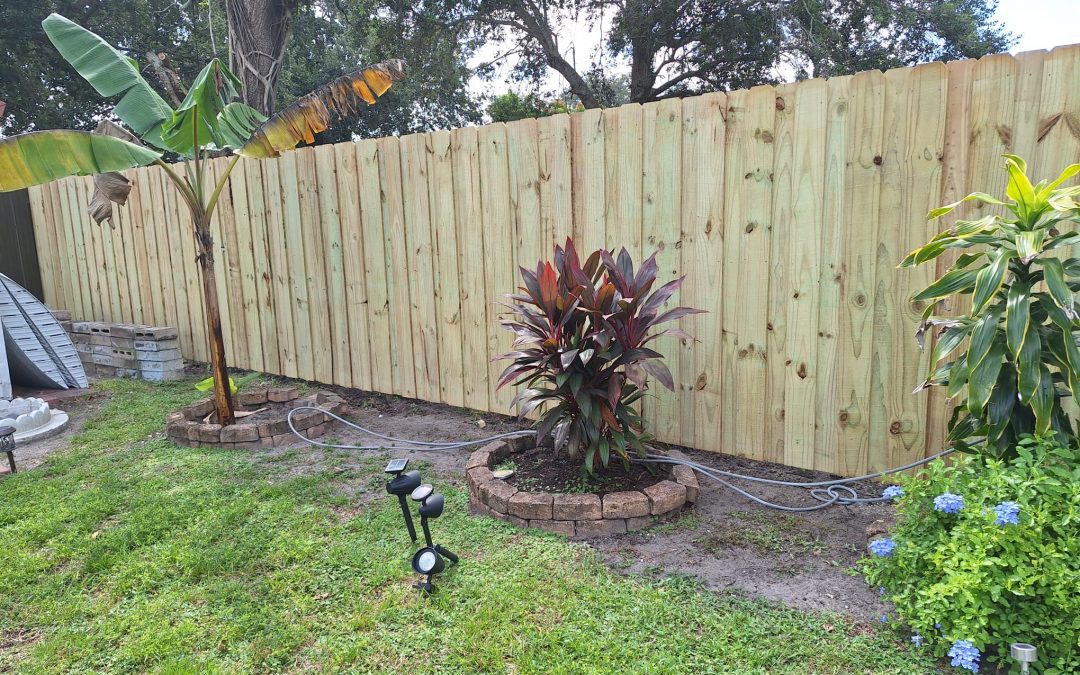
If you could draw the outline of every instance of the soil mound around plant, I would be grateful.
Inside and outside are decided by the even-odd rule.
[[[521,491],[560,493],[590,493],[602,496],[609,493],[637,490],[642,490],[670,477],[670,468],[660,468],[631,463],[628,470],[621,461],[613,456],[607,468],[598,470],[590,477],[585,471],[582,456],[571,457],[563,453],[556,453],[552,446],[539,446],[513,455],[504,468],[512,468],[515,474],[506,481]]]

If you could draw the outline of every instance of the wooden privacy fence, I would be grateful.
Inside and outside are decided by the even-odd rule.
[[[660,341],[678,385],[675,395],[662,390],[646,404],[652,428],[662,441],[850,475],[912,461],[941,448],[947,407],[939,392],[911,395],[928,362],[911,337],[920,311],[908,298],[935,275],[933,267],[897,271],[897,261],[942,226],[925,220],[927,210],[976,190],[1003,192],[1002,152],[1021,154],[1041,178],[1080,158],[1080,46],[878,72],[472,128],[303,149],[271,161],[239,163],[214,222],[228,354],[234,366],[504,413],[513,392],[494,389],[501,366],[490,358],[509,349],[512,336],[495,325],[502,295],[514,291],[518,264],[533,266],[569,234],[585,249],[626,246],[638,259],[656,250],[662,276],[689,275],[677,302],[708,310],[681,323],[698,341]],[[93,226],[85,213],[92,180],[70,179],[30,191],[47,301],[85,319],[177,325],[186,357],[206,361],[205,323],[188,214],[157,168],[128,172],[137,186],[112,228]]]

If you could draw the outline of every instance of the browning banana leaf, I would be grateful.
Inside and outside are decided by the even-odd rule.
[[[405,78],[405,62],[395,58],[338,78],[302,97],[274,115],[255,130],[248,141],[239,149],[238,154],[252,158],[264,158],[277,157],[283,152],[293,149],[301,142],[312,143],[316,134],[328,129],[333,121],[349,116],[359,109],[361,104],[372,105],[396,82]]]

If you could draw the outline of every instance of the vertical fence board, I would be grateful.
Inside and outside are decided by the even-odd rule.
[[[336,175],[340,217],[340,233],[344,298],[342,307],[335,312],[345,321],[347,333],[345,338],[351,378],[349,386],[367,390],[372,389],[371,366],[369,358],[370,347],[368,336],[367,306],[368,298],[365,276],[362,209],[356,151],[352,144],[336,144],[333,148],[337,165]]]
[[[464,406],[464,397],[463,338],[462,293],[459,268],[459,233],[462,226],[457,222],[453,188],[454,180],[451,133],[443,131],[429,135],[426,147],[429,197],[431,212],[430,224],[433,246],[434,276],[437,281],[436,294],[437,298],[438,352],[440,368],[440,400],[453,406]]]
[[[323,295],[327,300],[325,306],[320,303],[319,314],[325,314],[329,324],[329,333],[332,383],[350,386],[353,380],[352,369],[352,358],[350,354],[348,318],[350,312],[346,297],[345,265],[343,255],[342,217],[340,204],[338,174],[340,168],[337,164],[334,146],[325,145],[315,147],[316,179],[318,190],[322,244],[319,250],[319,257],[323,260],[326,286]]]
[[[364,281],[366,288],[369,362],[371,371],[371,389],[387,393],[393,392],[393,379],[391,361],[385,352],[392,347],[390,330],[385,238],[383,229],[378,150],[377,141],[367,140],[356,144],[357,167],[364,264]],[[354,345],[360,349],[364,345]]]

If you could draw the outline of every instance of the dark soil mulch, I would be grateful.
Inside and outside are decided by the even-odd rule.
[[[670,470],[654,468],[652,472],[643,465],[631,464],[628,472],[617,457],[612,457],[608,468],[599,470],[594,476],[588,476],[584,469],[582,456],[569,457],[564,453],[556,454],[552,447],[539,447],[511,456],[515,474],[507,481],[521,490],[553,492],[588,492],[602,495],[613,492],[644,489],[666,478]]]

